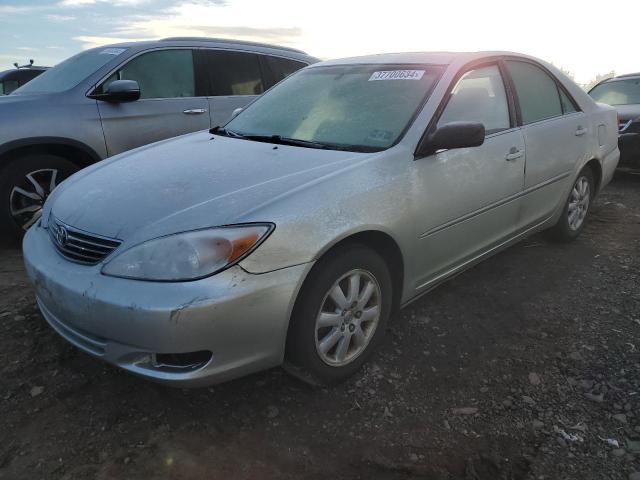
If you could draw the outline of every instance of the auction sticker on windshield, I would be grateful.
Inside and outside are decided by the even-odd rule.
[[[425,72],[424,70],[395,70],[391,71],[378,71],[374,72],[369,79],[369,81],[398,80],[420,80],[423,76]]]

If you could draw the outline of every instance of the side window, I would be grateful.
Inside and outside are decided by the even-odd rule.
[[[514,83],[521,110],[523,124],[526,125],[542,120],[562,115],[563,111],[557,86],[555,81],[546,73],[542,69],[530,63],[517,61],[507,61],[506,64]]]
[[[258,95],[264,92],[264,85],[258,55],[249,53],[208,50],[204,66],[209,72],[208,76],[210,85],[209,91],[214,96],[251,95]]]
[[[102,88],[106,88],[108,84],[117,79],[135,80],[140,85],[141,99],[163,98],[194,97],[195,93],[193,54],[191,50],[172,49],[148,52],[133,59],[105,81]]]
[[[449,100],[438,122],[439,125],[456,121],[483,122],[487,134],[495,133],[510,128],[510,121],[507,97],[499,69],[496,65],[492,65],[467,72],[458,82],[451,93]]]
[[[296,71],[307,66],[305,63],[288,59],[269,56],[263,56],[266,66],[266,67],[270,74],[270,76],[267,87],[268,88],[279,82]]]
[[[4,90],[4,94],[7,95],[11,93],[19,87],[18,81],[12,80],[5,80],[3,90]]]
[[[574,113],[577,111],[575,107],[573,102],[572,102],[564,91],[560,88],[559,89],[563,113],[565,114]]]

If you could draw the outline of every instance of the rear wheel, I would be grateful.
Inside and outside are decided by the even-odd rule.
[[[30,227],[38,221],[42,214],[42,208],[47,198],[59,183],[79,169],[75,164],[63,158],[53,155],[41,154],[27,156],[17,159],[4,167],[0,173],[0,228],[4,235],[8,235],[10,240],[19,240]]]
[[[571,241],[578,237],[584,227],[591,205],[594,194],[594,178],[592,170],[587,166],[579,174],[567,199],[561,216],[555,226],[550,229],[549,232],[553,239],[560,241],[567,242]]]
[[[329,384],[342,381],[357,371],[370,355],[383,335],[391,312],[392,294],[392,283],[388,267],[380,255],[365,246],[352,246],[328,255],[317,263],[305,283],[296,302],[287,339],[286,364],[288,370],[307,381],[317,384]]]

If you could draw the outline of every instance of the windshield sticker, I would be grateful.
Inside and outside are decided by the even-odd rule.
[[[372,74],[368,81],[398,80],[421,80],[425,72],[424,70],[394,70],[392,71],[377,71]]]
[[[107,48],[103,50],[98,54],[114,55],[118,55],[125,51],[125,49],[123,48]]]

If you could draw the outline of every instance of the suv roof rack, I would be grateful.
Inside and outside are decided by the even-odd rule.
[[[184,37],[169,37],[161,39],[160,41],[189,41],[208,42],[217,43],[238,44],[252,46],[271,48],[303,54],[307,55],[307,53],[301,50],[290,47],[286,47],[278,45],[256,42],[239,40],[220,38],[200,37],[194,36],[192,37],[186,36]]]

